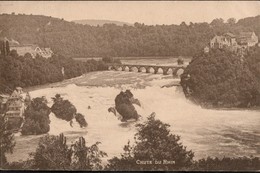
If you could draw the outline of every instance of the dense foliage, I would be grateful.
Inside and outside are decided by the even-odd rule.
[[[132,101],[133,99],[133,94],[129,91],[131,90],[127,90],[124,92],[122,91],[116,96],[115,101],[115,107],[117,111],[122,117],[121,121],[123,122],[128,120],[131,119],[135,119],[137,120],[140,116],[137,112],[134,106]]]
[[[52,98],[54,103],[51,108],[51,110],[55,115],[56,117],[67,121],[71,121],[75,116],[77,111],[76,107],[69,101],[68,100],[64,100],[60,95],[61,94],[56,94],[54,98]]]
[[[7,130],[7,123],[6,123],[4,115],[1,115],[0,113],[0,169],[4,167],[7,163],[6,157],[5,154],[8,153],[12,153],[15,145],[14,137],[12,133],[12,132]]]
[[[64,56],[55,55],[48,59],[43,58],[38,55],[34,60],[29,53],[24,56],[18,56],[16,51],[12,50],[8,55],[0,54],[0,92],[4,92],[8,93],[12,92],[14,88],[18,86],[22,87],[26,87],[61,81],[64,79],[67,79],[79,76],[85,73],[90,71],[103,70],[107,69],[105,62],[101,61],[90,60],[86,62],[82,62],[76,61],[70,58],[62,57]],[[62,74],[62,66],[64,69],[64,77]]]
[[[190,56],[207,45],[210,39],[216,34],[221,34],[227,32],[233,32],[235,35],[241,31],[255,31],[258,36],[260,36],[260,16],[246,18],[242,19],[237,22],[234,20],[229,20],[225,23],[223,19],[215,19],[210,23],[191,23],[187,24],[184,22],[179,25],[147,25],[136,23],[132,26],[118,26],[114,24],[105,24],[102,26],[93,26],[77,24],[60,19],[51,17],[36,15],[14,15],[2,14],[0,17],[0,24],[1,36],[16,40],[21,43],[37,44],[43,47],[51,47],[54,52],[70,57],[91,57],[96,56],[101,57],[109,55],[110,56],[176,56],[181,55],[186,56]]]
[[[181,84],[184,90],[185,95],[196,103],[200,104],[204,106],[225,107],[248,107],[253,106],[260,105],[260,95],[259,56],[259,48],[255,48],[255,49],[243,58],[227,50],[212,49],[209,53],[202,53],[194,57],[189,66],[185,69],[184,73],[181,78]]]
[[[24,113],[25,120],[21,130],[21,133],[24,135],[34,135],[43,134],[49,132],[50,128],[50,122],[49,115],[51,111],[49,107],[47,106],[47,102],[45,98],[41,98],[37,97],[39,98],[34,98],[30,104],[26,109]]]
[[[33,156],[32,162],[35,163],[31,166],[35,169],[46,170],[98,170],[102,169],[101,162],[102,157],[106,156],[106,153],[98,149],[99,142],[96,143],[89,147],[86,144],[85,140],[82,136],[75,142],[68,146],[66,137],[62,134],[58,135],[60,136],[55,136],[49,135],[42,137],[39,142],[36,152],[32,153],[31,156]]]
[[[160,120],[156,120],[154,115],[149,116],[147,121],[141,124],[137,124],[137,132],[135,136],[135,145],[131,146],[129,142],[124,148],[125,153],[122,154],[120,158],[115,157],[109,161],[107,168],[109,170],[127,170],[131,171],[144,170],[148,170],[152,171],[157,170],[179,170],[184,169],[192,165],[192,160],[195,154],[191,151],[188,151],[180,142],[180,137],[170,133],[169,125],[161,122]],[[151,161],[151,164],[138,164],[138,161]]]

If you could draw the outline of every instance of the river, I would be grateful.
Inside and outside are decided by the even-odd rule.
[[[88,127],[82,130],[75,122],[72,128],[68,122],[58,119],[50,113],[51,127],[49,134],[56,135],[63,133],[68,137],[68,144],[81,136],[85,138],[88,145],[94,144],[97,140],[101,142],[99,148],[109,154],[104,160],[120,155],[123,151],[123,147],[129,139],[133,143],[133,138],[136,131],[135,124],[130,124],[126,126],[117,119],[113,114],[108,112],[108,108],[114,106],[114,98],[123,90],[130,89],[133,94],[141,103],[141,107],[135,106],[139,114],[143,116],[140,122],[144,121],[152,112],[156,112],[156,117],[162,121],[171,125],[171,132],[181,136],[181,141],[186,148],[195,152],[195,159],[198,159],[209,156],[215,156],[222,157],[227,156],[231,157],[236,156],[260,156],[260,120],[259,111],[255,110],[214,110],[204,109],[192,103],[185,98],[180,87],[176,86],[168,87],[161,87],[169,84],[179,82],[179,79],[174,79],[169,75],[130,72],[114,71],[105,71],[101,72],[92,72],[76,78],[34,89],[30,93],[33,98],[38,97],[45,96],[49,102],[49,107],[53,104],[51,98],[58,93],[73,103],[76,107],[79,113],[83,114],[88,123]],[[29,153],[35,151],[39,139],[42,135],[21,136],[18,132],[15,136],[16,144],[13,154],[7,154],[8,161],[14,161],[25,160],[29,157]],[[170,64],[169,59],[166,64]],[[92,109],[87,109],[89,105]],[[172,64],[176,63],[175,59]]]

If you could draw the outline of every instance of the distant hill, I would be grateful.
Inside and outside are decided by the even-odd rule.
[[[78,24],[82,24],[84,25],[86,24],[92,26],[103,26],[105,24],[115,24],[119,26],[128,25],[128,26],[132,26],[134,25],[126,22],[115,21],[109,20],[100,20],[90,19],[86,19],[84,20],[75,20],[71,21],[74,22]]]
[[[0,37],[16,40],[21,44],[36,44],[42,47],[50,47],[55,53],[74,58],[81,57],[102,57],[107,56],[118,57],[122,57],[169,56],[193,56],[197,51],[201,51],[205,46],[209,44],[209,40],[215,35],[219,35],[227,32],[231,32],[237,34],[242,31],[254,31],[260,38],[260,15],[255,17],[245,18],[240,20],[236,23],[231,24],[215,19],[210,23],[193,23],[187,24],[184,22],[179,25],[148,25],[136,23],[132,26],[127,25],[123,27],[115,24],[106,24],[100,27],[80,24],[49,16],[38,15],[8,14],[2,14],[0,17]]]

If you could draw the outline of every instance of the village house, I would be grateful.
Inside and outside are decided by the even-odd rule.
[[[10,51],[12,50],[16,50],[18,55],[23,56],[27,53],[31,54],[32,58],[34,58],[38,55],[37,54],[43,57],[44,58],[49,58],[53,55],[53,51],[49,48],[41,48],[38,46],[34,44],[20,44],[19,42],[12,39],[13,40],[7,40],[9,39],[5,38],[1,40],[5,41],[4,42],[8,41],[9,45]]]
[[[258,45],[258,38],[254,32],[242,32],[238,35],[237,40],[238,44],[244,47],[251,47],[256,45],[257,43]]]
[[[49,48],[41,48],[36,45],[32,44],[15,45],[11,45],[10,43],[10,50],[16,50],[18,54],[19,55],[23,56],[27,53],[30,53],[33,59],[34,58],[38,55],[37,54],[41,56],[46,59],[51,57],[53,54],[52,50]]]
[[[24,112],[30,101],[30,97],[29,93],[25,93],[23,92],[21,87],[17,87],[10,96],[7,101],[6,104],[5,120],[7,121],[9,126],[10,126],[10,129],[19,129],[22,124],[24,120]]]
[[[210,41],[210,48],[214,49],[215,48],[220,48],[218,49],[226,48],[232,51],[236,52],[240,52],[248,49],[258,44],[258,38],[254,32],[242,32],[238,35],[237,36],[231,33],[227,33],[220,36],[214,36]]]
[[[210,40],[210,47],[213,48],[221,48],[219,49],[226,47],[231,47],[229,46],[236,47],[237,45],[236,36],[234,34],[230,33],[226,33],[226,34],[219,36],[212,37],[214,38]]]
[[[7,107],[6,118],[18,117],[22,117],[22,116],[24,112],[24,99],[22,95],[23,93],[22,88],[18,87],[13,91],[13,92],[9,98],[8,99],[6,105],[7,103]]]

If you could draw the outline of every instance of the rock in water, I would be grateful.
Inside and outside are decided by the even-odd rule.
[[[133,98],[133,95],[130,90],[125,90],[127,91],[123,92],[121,90],[120,94],[117,95],[115,99],[115,107],[117,111],[122,117],[121,121],[124,122],[125,122],[130,119],[134,119],[137,120],[140,116],[135,109],[132,102],[134,100],[138,100]],[[140,102],[139,103],[140,105]]]
[[[110,107],[108,110],[108,112],[110,112],[114,113],[115,117],[116,115],[116,109],[114,107]]]
[[[79,124],[81,128],[87,127],[88,124],[87,123],[84,117],[81,113],[77,113],[75,117],[76,120]]]
[[[139,100],[137,99],[131,98],[131,103],[134,104],[135,104],[141,107],[141,104]]]

